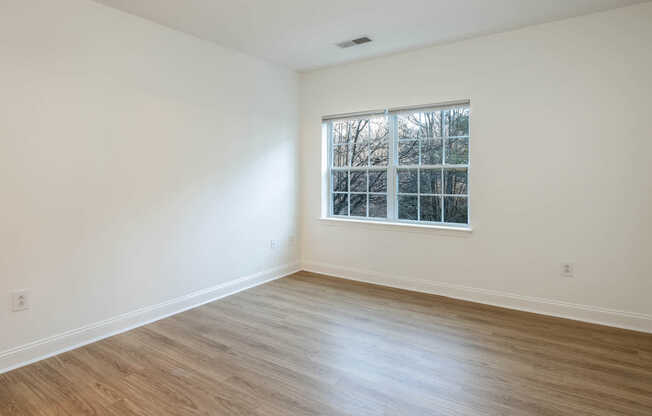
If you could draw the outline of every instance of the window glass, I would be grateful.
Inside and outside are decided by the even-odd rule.
[[[468,105],[459,105],[431,110],[427,109],[395,112],[388,112],[384,115],[373,115],[328,121],[330,162],[329,169],[330,215],[379,220],[468,225],[469,215],[470,109]]]

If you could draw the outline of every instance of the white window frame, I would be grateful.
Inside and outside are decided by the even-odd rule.
[[[471,189],[470,185],[471,171],[471,122],[470,101],[459,101],[448,103],[420,106],[405,107],[375,111],[328,116],[322,118],[325,145],[321,148],[327,152],[324,184],[327,188],[323,194],[326,198],[327,206],[321,218],[358,222],[383,223],[395,225],[410,225],[455,228],[471,230]],[[469,128],[468,135],[462,136],[448,136],[448,130],[444,124],[446,119],[442,119],[442,163],[435,165],[399,165],[399,159],[398,115],[412,112],[429,112],[450,110],[460,108],[465,108],[469,110]],[[359,119],[383,117],[388,117],[389,135],[389,144],[388,165],[384,167],[367,166],[361,167],[350,166],[337,168],[332,166],[334,153],[333,134],[333,122],[346,119]],[[402,169],[417,171],[417,193],[407,194],[417,196],[417,216],[420,216],[421,196],[434,196],[441,197],[441,222],[403,219],[398,219],[398,197],[406,193],[398,193],[397,172]],[[333,174],[336,171],[352,172],[357,171],[387,171],[387,193],[371,193],[367,184],[367,192],[351,192],[350,185],[351,177],[350,172],[347,178],[348,183],[347,192],[333,192]],[[445,222],[445,197],[467,198],[467,223],[457,223]],[[468,138],[468,164],[448,164],[446,158],[447,143],[450,138]],[[446,194],[445,175],[445,169],[453,170],[457,169],[466,169],[466,194]],[[441,194],[424,194],[420,192],[421,184],[421,172],[425,169],[441,169]],[[369,195],[376,194],[387,195],[387,218],[381,218],[369,217]],[[367,194],[366,217],[350,215],[352,194]],[[334,215],[333,210],[333,194],[348,194],[347,215]],[[419,148],[419,161],[421,161],[422,145],[420,139]],[[369,184],[369,175],[366,182]]]

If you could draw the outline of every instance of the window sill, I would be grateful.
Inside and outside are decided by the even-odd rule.
[[[472,228],[469,226],[456,226],[429,224],[406,223],[398,222],[380,221],[353,219],[329,217],[322,217],[317,220],[325,225],[333,226],[344,225],[360,226],[390,231],[429,233],[438,231],[460,236],[464,235],[468,235],[472,233]]]

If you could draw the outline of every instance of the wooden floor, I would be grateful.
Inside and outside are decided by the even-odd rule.
[[[0,415],[250,415],[265,416],[320,415],[602,415],[652,416],[652,335],[580,323],[420,294],[302,273],[260,286],[190,311],[0,376]]]

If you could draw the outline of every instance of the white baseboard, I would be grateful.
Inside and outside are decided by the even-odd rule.
[[[302,263],[302,269],[311,272],[363,282],[381,285],[395,288],[427,293],[506,308],[609,326],[638,331],[652,333],[652,316],[640,313],[616,310],[549,299],[526,296],[499,291],[475,288],[440,282],[419,280],[376,272],[321,263],[307,261]]]
[[[0,352],[0,374],[62,353],[138,327],[199,306],[253,287],[294,273],[300,270],[299,262],[277,267],[230,281],[219,285],[198,291],[158,304],[149,306],[59,334],[45,338],[4,351]]]

